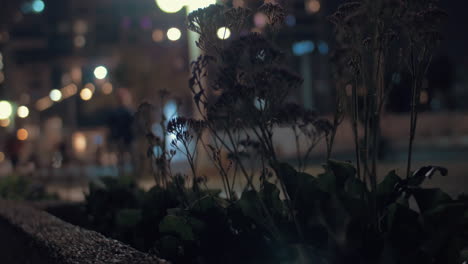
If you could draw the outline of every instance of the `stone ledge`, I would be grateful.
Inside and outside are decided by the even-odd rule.
[[[40,264],[44,263],[51,264],[57,263],[64,264],[106,264],[110,263],[133,264],[150,264],[169,263],[155,257],[136,250],[116,240],[109,239],[98,233],[69,224],[43,211],[38,210],[20,202],[0,200],[0,263],[15,264],[31,263]]]

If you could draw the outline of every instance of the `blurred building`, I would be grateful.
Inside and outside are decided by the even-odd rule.
[[[73,142],[77,135],[91,135],[86,139],[85,150],[95,150],[97,144],[104,144],[107,133],[105,129],[114,110],[122,106],[133,112],[139,102],[146,101],[157,102],[159,89],[169,89],[175,97],[187,97],[186,82],[188,74],[187,51],[185,37],[172,41],[167,39],[166,32],[171,27],[183,28],[185,22],[183,14],[167,15],[158,9],[153,0],[127,1],[123,0],[101,1],[75,0],[29,0],[25,1],[5,1],[8,8],[4,8],[2,3],[0,35],[1,66],[0,71],[0,95],[2,100],[8,100],[15,107],[26,106],[29,111],[27,118],[11,117],[8,126],[0,132],[4,134],[14,134],[19,128],[26,128],[29,132],[28,143],[31,149],[36,149],[44,163],[49,163],[53,152],[65,142],[80,157],[89,159],[90,155],[81,155],[86,151]]]

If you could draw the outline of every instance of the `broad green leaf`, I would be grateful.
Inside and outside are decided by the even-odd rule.
[[[387,197],[393,193],[397,184],[401,182],[401,178],[397,175],[395,170],[391,170],[387,175],[382,182],[379,183],[377,187],[377,194],[380,196]]]
[[[282,213],[284,209],[284,205],[280,198],[280,192],[276,185],[273,184],[266,181],[264,181],[262,185],[262,188],[259,194],[261,198],[264,202],[268,209],[277,214],[281,214]]]
[[[259,199],[258,194],[256,191],[251,190],[249,191],[244,191],[238,203],[244,215],[248,216],[254,220],[258,223],[265,223],[264,218],[262,212],[262,210]]]
[[[452,202],[452,200],[450,196],[439,189],[437,188],[435,189],[416,189],[412,190],[412,193],[418,205],[418,206],[423,213],[439,206],[439,205],[446,204]]]
[[[159,225],[159,231],[162,233],[167,234],[171,234],[176,235],[181,239],[185,241],[192,241],[195,239],[194,236],[191,226],[188,224],[187,220],[183,217],[171,215],[167,215],[161,222]]]
[[[117,226],[124,227],[134,227],[141,221],[142,217],[142,211],[139,209],[122,209],[117,212],[116,217],[116,222]]]
[[[449,171],[445,168],[438,166],[424,166],[419,169],[415,172],[413,174],[408,180],[407,184],[414,187],[419,186],[423,183],[425,179],[430,179],[436,172],[440,172],[441,176],[446,176],[448,172]]]
[[[347,180],[345,185],[345,189],[347,194],[354,198],[361,199],[365,199],[368,194],[368,190],[365,184],[359,179],[358,178],[352,177]]]
[[[166,235],[161,238],[160,243],[159,249],[161,252],[163,257],[173,257],[177,256],[181,252],[179,252],[182,245],[182,241],[180,241],[177,237],[170,235]]]
[[[387,175],[382,182],[379,183],[377,187],[377,196],[381,209],[387,205],[394,202],[398,199],[397,185],[402,181],[400,177],[397,175],[395,170],[391,170]]]
[[[337,184],[341,184],[340,185],[345,183],[347,179],[354,177],[356,174],[356,170],[354,166],[351,163],[338,161],[336,160],[329,160],[327,163],[327,168],[331,170],[335,175],[337,180]]]

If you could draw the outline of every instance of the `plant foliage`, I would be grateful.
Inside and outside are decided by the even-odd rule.
[[[153,109],[150,104],[143,104],[136,115],[149,142],[148,155],[154,162],[156,186],[147,192],[140,191],[134,183],[127,183],[114,179],[105,179],[102,186],[92,185],[87,200],[88,210],[96,229],[145,250],[149,250],[175,263],[378,263],[385,264],[408,263],[462,263],[468,256],[468,200],[464,195],[454,199],[439,189],[422,188],[422,184],[437,173],[447,175],[447,169],[428,165],[403,177],[393,170],[378,184],[375,169],[369,167],[369,156],[355,164],[328,159],[321,175],[311,175],[303,171],[311,151],[321,139],[326,139],[330,154],[337,125],[341,122],[340,112],[332,123],[320,118],[313,112],[293,102],[290,95],[303,81],[285,66],[285,56],[270,40],[276,33],[284,18],[284,11],[279,5],[265,4],[255,10],[214,5],[191,13],[188,18],[188,28],[201,35],[198,45],[204,53],[193,64],[189,85],[198,114],[195,118],[161,116],[162,135],[154,135],[147,121]],[[357,1],[344,3],[331,20],[340,27],[343,41],[359,42],[358,49],[346,49],[342,60],[351,59],[351,73],[374,74],[374,56],[385,58],[391,53],[378,47],[391,47],[390,42],[404,29],[405,34],[410,34],[410,42],[401,45],[410,45],[413,50],[423,45],[428,53],[417,57],[419,66],[412,65],[416,92],[420,90],[419,81],[424,72],[421,67],[428,64],[429,48],[423,40],[436,35],[430,14],[438,13],[430,1]],[[298,147],[296,164],[282,162],[275,146],[274,130],[279,127],[291,129]],[[222,191],[209,190],[205,185],[206,177],[199,170],[197,160],[201,152],[206,153],[222,182]],[[263,34],[251,33],[248,21],[257,12],[264,12],[269,23]],[[171,159],[179,152],[187,158],[191,171],[183,175],[171,172]],[[365,144],[375,151],[376,116],[364,120],[370,136]],[[216,38],[216,30],[223,26],[230,27],[233,36],[229,41]],[[377,30],[363,29],[370,14],[380,17]],[[377,79],[363,83],[369,87],[387,89],[378,82],[386,82],[377,69]],[[379,109],[384,99],[379,97],[366,111]],[[239,193],[235,190],[241,177],[245,187]],[[362,51],[368,44],[372,52]],[[171,142],[166,142],[167,134],[172,135]],[[353,116],[357,123],[357,113],[354,107]],[[356,144],[358,158],[360,145]]]

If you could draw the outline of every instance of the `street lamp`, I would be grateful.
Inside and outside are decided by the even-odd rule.
[[[158,6],[163,12],[170,13],[175,13],[179,11],[185,6],[188,8],[188,12],[190,12],[200,8],[203,8],[216,3],[216,0],[155,0],[155,1]]]
[[[52,101],[57,102],[61,100],[62,99],[62,95],[61,91],[57,89],[54,89],[50,92],[49,96]]]
[[[6,119],[10,118],[11,115],[13,111],[11,103],[7,101],[0,101],[0,119]]]
[[[17,113],[18,117],[23,118],[25,118],[29,116],[29,108],[25,106],[20,106],[19,108],[18,106]]]
[[[94,71],[94,75],[97,79],[101,80],[105,78],[106,78],[106,77],[108,73],[108,69],[107,71],[106,67],[102,66],[97,66],[99,67],[96,67]]]
[[[166,13],[175,13],[181,10],[185,5],[186,0],[156,0],[156,3],[160,9]]]
[[[176,41],[180,39],[182,34],[180,30],[178,28],[172,27],[174,28],[170,28],[167,32],[167,35],[168,39],[172,41]]]
[[[231,32],[229,28],[225,27],[222,27],[217,30],[217,37],[222,40],[225,40],[229,38],[231,34]]]

